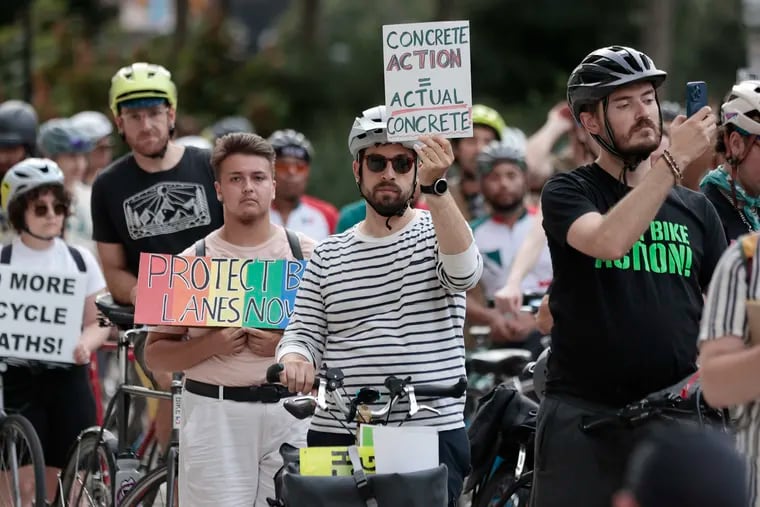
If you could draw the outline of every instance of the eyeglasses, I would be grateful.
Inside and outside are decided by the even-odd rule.
[[[123,111],[122,116],[126,122],[137,124],[141,124],[146,117],[151,123],[155,123],[161,119],[169,110],[168,108],[160,106],[156,107],[150,108],[140,108],[133,110]]]
[[[406,174],[414,167],[414,158],[404,155],[400,155],[390,158],[377,154],[370,154],[365,157],[367,167],[371,172],[380,173],[384,171],[389,161],[394,171],[399,174]]]
[[[295,161],[291,161],[275,160],[275,171],[279,173],[288,173],[292,171],[301,174],[307,172],[309,168],[309,164],[305,161],[299,160]]]
[[[52,209],[55,215],[58,216],[64,215],[67,213],[68,209],[66,205],[62,203],[54,203],[48,204],[42,203],[38,203],[33,206],[33,210],[36,217],[45,217],[47,214],[49,209]]]

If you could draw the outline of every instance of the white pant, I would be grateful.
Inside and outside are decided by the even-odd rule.
[[[306,435],[310,420],[297,420],[283,408],[282,402],[269,404],[228,401],[203,397],[184,391],[182,398],[182,421],[180,439],[179,468],[179,498],[181,507],[196,507],[241,506],[267,507],[266,497],[274,498],[274,475],[282,465],[279,449],[281,444],[286,442],[298,447],[306,446]]]

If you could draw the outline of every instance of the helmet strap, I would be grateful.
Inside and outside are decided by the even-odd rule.
[[[406,209],[411,207],[417,183],[417,175],[418,163],[415,157],[414,170],[414,175],[412,189],[413,189],[409,199],[402,204],[397,210],[389,212],[379,210],[365,194],[362,189],[363,172],[362,161],[358,159],[359,165],[359,178],[356,183],[360,194],[364,199],[373,209],[378,214],[386,218],[385,226],[388,230],[392,230],[390,223],[391,218],[396,217],[402,217],[406,211]],[[360,154],[356,157],[359,158]]]
[[[62,234],[57,235],[49,237],[47,236],[42,236],[34,233],[30,230],[26,224],[24,224],[24,226],[22,230],[31,236],[37,239],[44,241],[52,241],[57,238],[62,236]]]

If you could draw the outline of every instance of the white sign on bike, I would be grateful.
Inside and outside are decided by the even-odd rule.
[[[406,473],[432,469],[439,465],[438,440],[438,434],[435,428],[423,426],[404,426],[400,427],[386,426],[372,426],[372,443],[374,447],[376,472],[380,474],[395,473]],[[365,432],[368,425],[363,425],[362,438],[368,438]]]
[[[73,352],[81,334],[83,313],[86,288],[84,275],[80,274],[76,275],[24,270],[5,265],[0,265],[0,358],[13,358],[61,363],[74,363]]]

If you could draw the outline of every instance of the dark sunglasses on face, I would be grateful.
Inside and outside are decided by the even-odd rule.
[[[367,166],[370,171],[376,173],[382,173],[390,160],[392,167],[397,174],[406,174],[414,167],[414,159],[406,155],[398,155],[392,158],[386,158],[385,156],[377,154],[370,154],[365,157]]]
[[[59,203],[54,203],[50,205],[43,203],[35,204],[33,208],[35,216],[39,217],[43,217],[47,215],[49,209],[52,207],[53,211],[56,216],[65,215],[67,211],[66,205]]]

